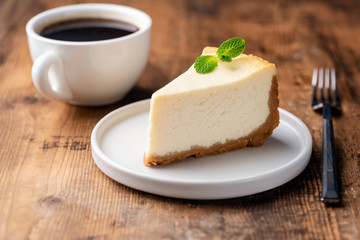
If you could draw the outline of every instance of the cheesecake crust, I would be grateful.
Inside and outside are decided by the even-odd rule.
[[[146,156],[146,152],[143,159],[145,165],[149,166],[166,165],[170,163],[183,160],[188,157],[193,156],[197,158],[202,157],[208,155],[214,155],[247,147],[258,147],[262,146],[264,142],[268,137],[272,135],[273,130],[279,125],[279,113],[278,109],[279,105],[278,92],[278,84],[277,80],[276,75],[272,79],[271,89],[269,96],[268,104],[270,112],[265,122],[247,136],[237,139],[233,140],[229,140],[224,143],[216,143],[209,147],[193,146],[188,150],[180,152],[175,152],[161,156],[151,155]]]

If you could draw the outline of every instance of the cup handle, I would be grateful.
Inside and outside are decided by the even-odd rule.
[[[51,51],[48,51],[38,57],[34,62],[32,69],[32,74],[33,82],[36,88],[44,95],[51,98],[62,101],[69,101],[73,99],[73,95],[71,91],[67,81],[65,77],[63,64],[61,58],[55,53]]]

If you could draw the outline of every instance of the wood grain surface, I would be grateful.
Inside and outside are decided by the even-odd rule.
[[[67,0],[0,0],[0,217],[0,239],[71,239],[82,240],[119,239],[336,239],[360,239],[360,46],[360,2],[356,0],[337,1],[333,0],[280,1],[254,0],[235,1],[206,0],[189,0],[185,1],[165,0],[105,1],[111,3],[128,5],[146,11],[153,19],[151,51],[147,66],[137,84],[123,100],[105,107],[78,107],[48,99],[37,92],[32,82],[31,73],[32,62],[30,58],[24,24],[35,14],[51,8],[85,1]],[[259,56],[276,64],[279,83],[280,106],[301,118],[309,128],[313,137],[313,150],[310,163],[303,173],[290,182],[272,190],[246,197],[214,201],[198,201],[167,198],[133,190],[110,179],[97,168],[92,159],[90,140],[91,131],[97,122],[110,111],[129,103],[150,97],[152,93],[186,70],[194,61],[204,46],[216,46],[232,36],[241,36],[247,43],[245,53]],[[342,102],[342,114],[334,117],[335,140],[340,173],[341,204],[326,206],[320,201],[321,183],[320,179],[322,120],[321,115],[312,111],[310,104],[311,88],[310,84],[313,67],[335,67],[337,71],[339,91]]]

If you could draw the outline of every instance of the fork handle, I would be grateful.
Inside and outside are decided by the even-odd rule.
[[[334,133],[332,121],[331,107],[330,104],[325,104],[323,108],[323,135],[322,158],[322,193],[321,200],[326,203],[334,203],[339,202],[338,186],[337,165],[335,156],[335,152]]]

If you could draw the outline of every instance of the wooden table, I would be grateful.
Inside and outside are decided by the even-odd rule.
[[[31,63],[25,31],[25,24],[33,15],[51,8],[84,1],[16,0],[1,0],[0,5],[0,110],[0,239],[228,239],[360,239],[360,107],[360,2],[356,0],[340,1],[259,1],[255,0],[235,1],[200,0],[174,1],[161,0],[103,1],[132,6],[147,12],[153,18],[153,31],[150,57],[146,68],[134,89],[122,100],[112,105],[101,107],[77,107],[45,98],[34,87],[31,78]],[[94,126],[105,114],[126,104],[150,97],[152,93],[186,70],[194,61],[205,45],[216,46],[233,35],[246,39],[247,44],[245,52],[254,54],[276,63],[279,82],[280,106],[302,119],[309,128],[313,137],[313,151],[309,165],[298,177],[278,188],[250,196],[226,200],[202,201],[175,199],[148,194],[124,186],[110,179],[96,167],[91,154],[90,136]],[[322,116],[312,111],[310,104],[312,69],[317,66],[336,67],[340,94],[342,102],[342,114],[334,119],[335,137],[340,174],[341,204],[326,206],[320,200],[321,185],[320,174],[321,168]]]

